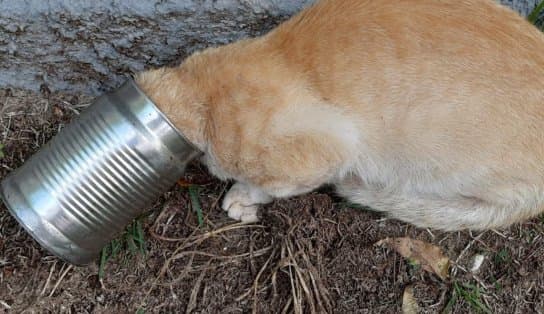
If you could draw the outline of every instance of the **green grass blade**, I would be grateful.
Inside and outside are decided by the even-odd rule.
[[[198,220],[199,227],[202,227],[204,223],[203,220],[203,216],[201,206],[199,200],[199,187],[195,185],[191,185],[188,187],[192,208],[194,212],[196,212]]]
[[[129,251],[132,255],[136,255],[136,254],[138,251],[138,249],[134,240],[133,236],[130,234],[126,236],[126,241]]]
[[[101,280],[105,275],[105,264],[111,259],[115,258],[120,254],[124,252],[122,255],[124,261],[127,262],[130,260],[126,258],[133,258],[139,254],[146,255],[146,249],[145,236],[141,220],[141,216],[126,227],[124,233],[117,238],[113,240],[101,250],[100,257],[98,275]]]
[[[457,303],[458,299],[457,284],[458,283],[454,282],[454,288],[450,299],[441,313],[444,314],[449,314],[453,312],[453,306]]]
[[[442,314],[446,314],[453,313],[453,308],[456,303],[462,298],[476,313],[493,313],[481,300],[482,296],[480,288],[478,286],[468,283],[460,283],[454,280],[453,285],[452,294],[442,313]]]
[[[136,228],[135,233],[136,237],[135,238],[137,242],[137,245],[141,254],[144,255],[145,255],[146,248],[144,234],[142,225],[140,221],[141,220],[136,220]]]
[[[110,242],[111,247],[111,257],[114,258],[115,258],[120,251],[121,251],[122,247],[121,242],[117,239],[115,239]]]
[[[1,160],[4,156],[5,157],[3,150],[4,146],[3,144],[0,144],[0,158]]]
[[[528,17],[529,23],[530,21],[534,25],[537,21],[541,13],[544,9],[544,1],[542,1],[530,14]]]
[[[108,245],[101,250],[99,268],[98,275],[99,279],[103,279],[104,278],[105,270],[105,265],[108,259],[108,255],[107,253]]]

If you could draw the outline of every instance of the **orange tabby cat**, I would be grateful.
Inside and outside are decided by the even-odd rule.
[[[246,40],[194,54],[177,67],[149,71],[137,75],[138,84],[188,138],[205,153],[203,161],[212,173],[222,179],[233,179],[237,182],[225,196],[222,206],[232,218],[247,222],[256,221],[258,204],[307,192],[327,183],[334,184],[342,196],[418,226],[452,230],[468,228],[479,229],[504,226],[538,214],[544,208],[544,36],[518,15],[490,0],[325,0],[311,6],[263,37]]]

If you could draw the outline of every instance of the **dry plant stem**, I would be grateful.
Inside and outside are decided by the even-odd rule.
[[[191,293],[188,305],[186,311],[187,314],[192,313],[192,312],[196,307],[196,303],[201,284],[207,272],[209,266],[213,260],[214,259],[210,259],[207,263],[205,268],[204,269],[204,270],[199,276],[196,281],[193,289]]]
[[[2,300],[0,300],[0,305],[1,305],[7,309],[8,310],[12,309],[11,308],[11,306],[4,301]]]
[[[57,262],[55,261],[52,266],[49,273],[48,277],[40,294],[40,296],[43,296],[45,293],[49,285],[49,283],[51,279],[53,273],[55,269]]]
[[[484,231],[477,236],[473,238],[461,252],[453,264],[452,275],[456,276],[457,272],[457,269],[460,269],[467,273],[467,270],[461,266],[460,267],[459,262],[464,255],[470,248],[476,242],[480,240],[480,239],[486,232]]]
[[[330,312],[332,309],[332,304],[329,297],[327,288],[324,285],[322,281],[319,277],[316,280],[316,275],[319,274],[317,270],[311,263],[306,253],[299,247],[301,254],[309,270],[308,273],[310,277],[312,283],[314,294],[316,298],[321,311]]]
[[[310,306],[310,313],[316,313],[315,305],[314,303],[314,299],[307,284],[305,279],[302,274],[300,267],[295,257],[302,252],[297,252],[293,253],[292,243],[288,241],[286,244],[287,249],[291,263],[291,265],[295,272],[295,278],[298,285],[300,285],[298,295],[302,298],[300,290],[306,295],[306,298]],[[299,301],[300,310],[303,310],[302,304],[303,306],[303,301]]]
[[[252,291],[253,289],[255,292],[258,286],[259,282],[258,282],[262,274],[266,269],[268,265],[275,255],[277,250],[275,247],[265,263],[261,268],[255,279],[253,283],[252,288],[250,288],[244,293],[238,297],[237,296],[236,301],[240,301],[247,297]],[[269,246],[268,249],[272,248],[272,246]]]
[[[172,257],[172,261],[182,258],[188,255],[199,255],[206,256],[212,258],[216,260],[230,260],[237,259],[250,256],[251,253],[245,253],[233,255],[228,255],[224,256],[222,255],[218,255],[201,251],[187,251],[179,253],[178,254]],[[254,252],[253,253],[254,256],[262,256],[272,248],[273,247],[269,246]]]
[[[66,275],[72,268],[74,266],[70,265],[63,271],[60,277],[57,281],[54,287],[49,295],[49,297],[53,296],[54,293]]]
[[[150,230],[153,237],[159,240],[169,242],[187,242],[188,239],[194,241],[186,245],[188,246],[192,246],[201,242],[209,238],[220,234],[228,231],[245,228],[265,228],[261,225],[248,224],[240,223],[229,225],[224,227],[204,233],[204,234],[187,238],[175,238],[165,237],[157,234],[152,230]]]
[[[211,231],[205,233],[200,235],[193,235],[199,230],[197,229],[193,230],[192,234],[186,238],[169,238],[163,237],[156,234],[153,235],[159,239],[169,239],[164,241],[173,242],[182,242],[171,255],[166,261],[162,267],[158,275],[155,279],[146,293],[142,301],[141,306],[142,308],[145,304],[145,302],[154,288],[167,271],[171,263],[175,260],[179,258],[180,251],[193,246],[199,244],[208,239],[214,236],[219,235],[225,232],[239,229],[250,228],[265,228],[261,225],[251,225],[240,223],[235,223],[237,224],[228,225],[218,229]]]
[[[253,312],[256,313],[257,311],[257,298],[258,292],[259,280],[261,276],[271,261],[276,252],[276,249],[274,249],[269,257],[257,275],[254,281],[253,288],[254,292],[253,297],[254,302],[253,303]],[[247,291],[251,291],[251,289]]]

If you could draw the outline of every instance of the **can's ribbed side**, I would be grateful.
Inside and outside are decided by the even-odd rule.
[[[2,183],[1,193],[7,206],[20,223],[45,247],[66,260],[79,264],[88,263],[92,257],[133,219],[152,203],[182,175],[186,163],[198,154],[172,126],[149,100],[134,85],[125,85],[116,94],[101,97],[77,119],[71,123]],[[182,154],[186,160],[179,159]]]
[[[141,154],[128,146],[117,136],[99,114],[84,124],[79,123],[71,127],[52,143],[48,153],[40,155],[33,172],[45,186],[50,194],[56,197],[63,211],[73,218],[74,223],[78,223],[83,230],[94,232],[107,236],[129,222],[148,203],[154,200],[158,194],[168,188],[168,184],[162,180],[160,171],[148,163]]]

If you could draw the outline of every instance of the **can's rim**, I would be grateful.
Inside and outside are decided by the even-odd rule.
[[[182,131],[178,129],[162,111],[142,90],[136,83],[134,79],[130,77],[125,84],[129,84],[156,110],[161,117],[180,137],[182,141],[183,141],[193,149],[198,152],[202,152],[199,148],[189,140],[187,138]]]
[[[36,241],[44,250],[59,258],[63,261],[78,266],[85,266],[91,263],[98,258],[98,254],[94,254],[92,253],[75,255],[66,254],[56,246],[45,240],[43,240],[48,238],[40,236],[39,231],[45,228],[51,232],[55,232],[56,236],[64,238],[68,242],[74,243],[67,238],[55,227],[49,224],[36,215],[34,211],[28,205],[28,210],[24,210],[21,206],[26,206],[26,201],[23,196],[22,202],[17,202],[20,204],[19,208],[14,208],[15,205],[7,199],[7,189],[9,189],[7,180],[4,180],[0,186],[0,199],[1,199],[11,215],[25,231],[29,233],[32,239]],[[33,216],[33,220],[40,225],[33,228],[29,224],[29,220],[19,216],[19,212],[24,212]],[[85,252],[84,248],[78,247],[79,252]],[[17,191],[13,191],[13,194],[17,194]],[[47,227],[43,225],[47,223]]]

